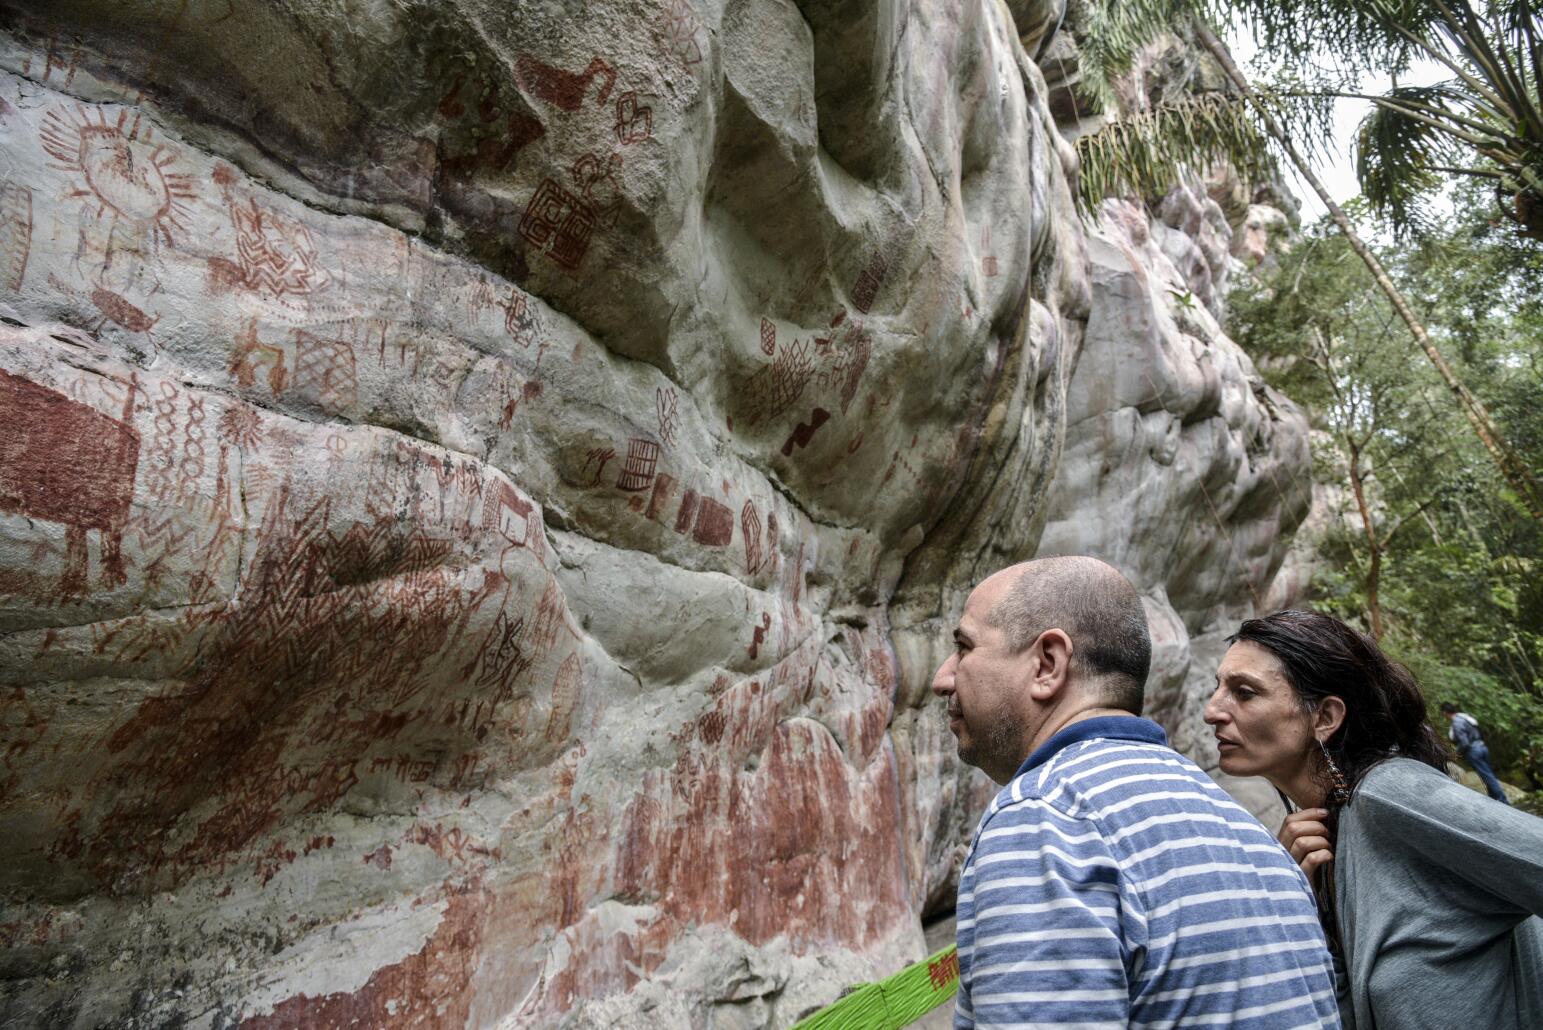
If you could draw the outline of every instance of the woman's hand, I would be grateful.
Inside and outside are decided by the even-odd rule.
[[[1326,823],[1328,815],[1327,809],[1302,809],[1290,814],[1285,818],[1278,835],[1278,840],[1288,851],[1312,884],[1314,870],[1333,860],[1332,843]]]

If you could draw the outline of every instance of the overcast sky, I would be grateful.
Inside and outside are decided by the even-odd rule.
[[[1354,171],[1354,142],[1356,129],[1373,105],[1361,100],[1338,100],[1335,107],[1335,139],[1319,158],[1314,170],[1335,200],[1342,203],[1358,195],[1359,190]],[[1304,223],[1314,221],[1326,214],[1326,209],[1306,182],[1300,180],[1293,169],[1289,169],[1288,181],[1302,205],[1301,215]],[[1255,60],[1257,49],[1247,31],[1234,31],[1229,34],[1227,42],[1238,64],[1251,74],[1258,71]],[[1451,77],[1449,70],[1433,62],[1425,61],[1413,67],[1401,80],[1406,83],[1427,84]],[[1385,75],[1365,80],[1358,92],[1374,94],[1383,92],[1391,86],[1391,77]]]

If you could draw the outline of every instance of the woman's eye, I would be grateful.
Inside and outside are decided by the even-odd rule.
[[[1258,692],[1246,687],[1239,687],[1234,689],[1234,696],[1241,701],[1247,701],[1257,696]]]

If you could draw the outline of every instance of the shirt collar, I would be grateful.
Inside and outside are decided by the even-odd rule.
[[[1097,738],[1128,740],[1167,746],[1168,742],[1164,729],[1152,720],[1132,715],[1100,716],[1076,722],[1059,731],[1034,751],[1017,771],[1015,777],[1023,774],[1044,763],[1061,750],[1073,744]]]

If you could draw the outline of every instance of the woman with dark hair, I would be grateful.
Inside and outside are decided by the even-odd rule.
[[[1360,1030],[1543,1028],[1543,857],[1543,821],[1465,789],[1446,776],[1446,747],[1427,719],[1424,698],[1409,671],[1386,656],[1372,639],[1330,616],[1292,609],[1243,623],[1218,669],[1216,690],[1203,713],[1216,735],[1222,771],[1235,776],[1263,776],[1279,790],[1289,810],[1279,838],[1312,882],[1340,980],[1342,1025]]]

